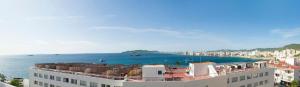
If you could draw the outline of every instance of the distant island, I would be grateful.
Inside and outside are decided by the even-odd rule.
[[[133,50],[131,51],[126,51],[121,53],[126,54],[130,54],[132,56],[141,56],[145,54],[158,54],[162,52],[156,51],[142,50]]]

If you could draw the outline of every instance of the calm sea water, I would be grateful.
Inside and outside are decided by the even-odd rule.
[[[30,67],[37,63],[61,63],[65,62],[66,63],[75,62],[96,63],[101,63],[100,60],[101,59],[105,60],[105,63],[110,64],[176,64],[177,60],[181,62],[181,64],[186,65],[190,62],[200,62],[209,61],[219,63],[240,62],[252,62],[257,60],[243,58],[231,57],[223,57],[195,56],[186,56],[182,55],[166,54],[144,54],[140,56],[133,56],[128,54],[118,53],[107,53],[105,54],[72,54],[50,55],[36,55],[32,56],[26,55],[2,56],[0,56],[0,73],[4,74],[10,78],[17,77],[28,78],[28,71],[29,67]]]

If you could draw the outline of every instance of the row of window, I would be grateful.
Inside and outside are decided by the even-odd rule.
[[[34,73],[34,76],[37,77],[41,78],[48,79],[56,81],[61,81],[65,83],[69,83],[74,85],[78,85],[78,82],[80,86],[87,87],[87,83],[88,83],[87,81],[74,79],[67,78],[63,78],[59,76],[49,75],[45,75],[47,74],[42,75],[41,73]],[[112,87],[109,85],[103,84],[99,85],[98,83],[94,82],[90,82],[89,85],[89,87]],[[44,83],[40,82],[35,81],[34,83],[38,85],[43,86],[43,84]],[[46,83],[45,82],[44,87],[48,87],[48,86],[47,84],[49,83]],[[54,85],[52,86],[51,85],[50,83],[50,87],[51,87],[54,87]],[[56,86],[56,87],[60,87],[61,86]],[[113,87],[117,87],[119,86],[115,86]]]
[[[268,84],[268,80],[266,80],[262,81],[256,82],[252,84],[250,83],[246,85],[242,85],[239,87],[256,87],[261,86],[265,84],[265,85]]]
[[[45,83],[36,81],[34,81],[34,84],[37,85],[45,87],[60,87],[62,86],[57,86],[59,85],[55,86],[54,84]]]
[[[263,73],[257,73],[253,75],[252,74],[248,75],[247,74],[247,79],[257,78],[259,76],[260,77],[267,76],[270,74],[267,72]],[[243,76],[237,77],[232,77],[231,80],[232,83],[237,82],[238,82],[238,78],[240,78],[239,81],[241,81],[246,80],[246,76],[244,74]],[[228,77],[227,83],[229,83],[230,82]]]

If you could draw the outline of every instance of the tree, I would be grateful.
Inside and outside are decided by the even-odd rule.
[[[291,83],[290,87],[298,87],[299,84],[297,80],[293,80]]]
[[[5,75],[0,73],[0,81],[3,82],[6,80],[6,76]]]
[[[10,84],[17,87],[21,87],[21,84],[20,80],[14,79],[15,80],[11,80]]]

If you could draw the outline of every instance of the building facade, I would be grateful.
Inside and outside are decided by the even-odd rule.
[[[100,67],[100,65],[96,65],[98,67],[94,68],[89,68],[95,66],[95,65],[89,64],[38,64],[30,69],[30,87],[274,87],[274,81],[273,79],[274,69],[268,68],[266,62],[245,63],[233,64],[226,64],[220,65],[210,62],[205,62],[201,63],[190,63],[189,66],[184,68],[180,67],[173,67],[162,65],[146,65],[138,67],[134,67],[122,66],[118,65],[118,69],[114,66],[101,65],[100,71],[93,72],[93,70]]]

